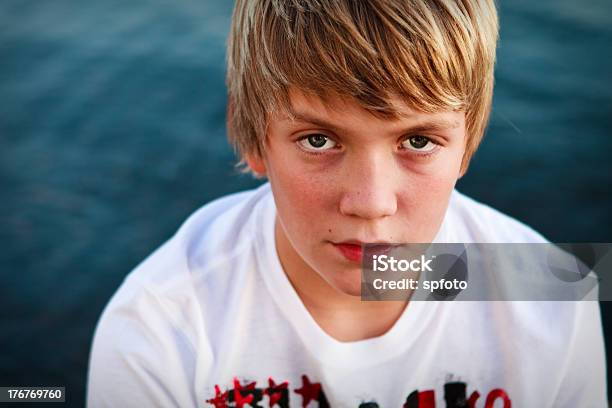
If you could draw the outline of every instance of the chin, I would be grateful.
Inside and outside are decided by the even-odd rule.
[[[339,289],[343,294],[354,297],[361,297],[361,284],[359,283],[358,285],[348,288],[341,288]]]
[[[361,270],[354,276],[351,272],[351,276],[347,279],[337,280],[332,282],[332,287],[343,294],[355,297],[361,297]]]

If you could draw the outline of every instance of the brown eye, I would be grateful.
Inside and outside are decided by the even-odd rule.
[[[336,147],[337,143],[327,136],[320,134],[311,134],[298,141],[299,145],[306,150],[313,151],[323,151],[331,149]]]
[[[425,147],[429,142],[430,141],[426,138],[422,136],[414,136],[410,138],[409,137],[409,141],[411,145],[411,146],[417,149],[421,149]]]
[[[428,138],[424,136],[419,135],[415,135],[408,138],[402,142],[402,147],[411,150],[421,152],[427,152],[431,151],[435,148],[435,144]]]
[[[323,147],[327,141],[327,137],[323,135],[317,134],[318,135],[314,135],[308,136],[307,140],[312,147],[319,148]]]

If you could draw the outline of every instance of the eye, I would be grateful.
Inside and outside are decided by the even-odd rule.
[[[424,136],[419,135],[415,135],[408,138],[404,140],[401,144],[403,148],[417,152],[430,152],[435,149],[436,145],[432,140]]]
[[[336,147],[337,143],[327,136],[322,134],[311,134],[299,140],[298,143],[301,147],[308,151],[324,151],[332,149]]]

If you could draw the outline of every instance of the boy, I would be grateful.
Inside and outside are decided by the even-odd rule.
[[[546,242],[540,235],[522,224],[453,190],[457,179],[463,175],[484,132],[491,105],[498,17],[492,0],[369,0],[239,0],[235,6],[228,49],[228,134],[251,171],[270,180],[258,189],[215,200],[192,215],[173,237],[132,272],[106,308],[97,329],[92,350],[87,401],[91,407],[317,406],[368,407],[606,407],[603,343],[597,302],[364,302],[360,300],[362,250],[365,243],[488,242]]]

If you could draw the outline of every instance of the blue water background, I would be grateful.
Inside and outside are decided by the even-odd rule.
[[[0,5],[0,373],[0,385],[66,385],[69,406],[83,406],[88,352],[97,317],[126,274],[143,258],[167,239],[193,210],[218,196],[258,185],[256,181],[234,171],[235,158],[225,139],[224,47],[231,14],[231,1],[132,1],[4,0]],[[501,0],[501,27],[494,107],[490,129],[468,173],[459,185],[461,190],[529,224],[554,241],[612,242],[612,81],[612,3],[608,0]],[[612,329],[611,308],[604,305],[606,327]]]

